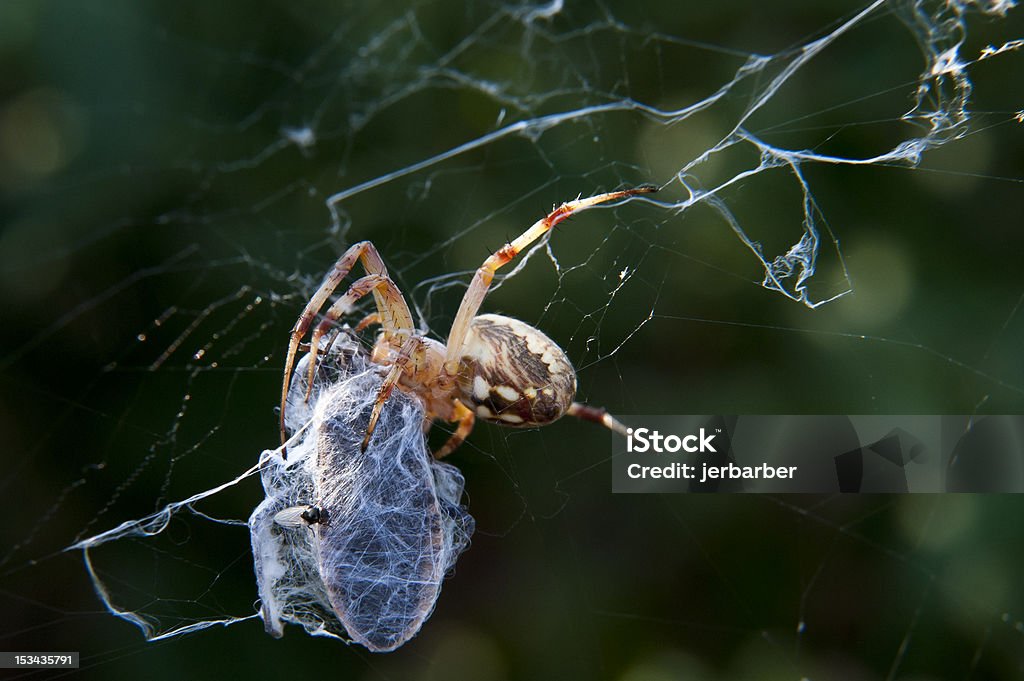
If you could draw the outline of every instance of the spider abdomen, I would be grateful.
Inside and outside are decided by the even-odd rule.
[[[460,400],[475,412],[477,418],[508,426],[535,426],[549,423],[561,417],[573,402],[576,389],[575,372],[566,355],[556,343],[539,330],[519,320],[499,315],[486,314],[477,316],[471,323],[463,354],[459,382]]]

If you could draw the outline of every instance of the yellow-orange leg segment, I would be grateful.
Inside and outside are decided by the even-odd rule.
[[[650,184],[631,189],[607,193],[564,203],[535,223],[522,234],[486,259],[477,271],[461,303],[448,336],[444,370],[451,377],[457,373],[464,344],[472,319],[476,316],[493,279],[496,270],[508,263],[523,250],[558,224],[575,213],[599,204],[640,194],[655,192],[658,188]]]
[[[455,431],[445,444],[434,453],[434,458],[439,460],[445,457],[457,448],[468,436],[474,427],[475,419],[475,413],[458,400],[455,400],[455,412],[452,420],[459,422]]]
[[[369,314],[358,323],[354,329],[356,333],[360,333],[371,325],[380,324],[382,323],[379,313],[374,312]]]
[[[397,385],[408,364],[412,359],[413,353],[422,352],[420,337],[412,336],[405,342],[384,380],[378,392],[370,417],[365,435],[361,445],[361,452],[365,452],[368,446],[385,403]]]

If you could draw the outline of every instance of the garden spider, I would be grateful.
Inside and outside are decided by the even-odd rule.
[[[656,191],[652,184],[565,202],[485,260],[465,293],[445,345],[416,331],[410,310],[397,285],[391,280],[376,248],[368,240],[353,245],[341,256],[307,304],[291,331],[283,379],[280,432],[285,443],[284,416],[289,385],[300,344],[321,308],[359,259],[368,274],[354,281],[345,293],[332,304],[313,332],[308,346],[310,355],[308,387],[312,385],[321,338],[368,292],[374,296],[377,310],[355,327],[358,332],[373,323],[383,327],[373,348],[371,361],[388,369],[377,396],[362,445],[365,452],[384,404],[395,387],[418,396],[426,406],[426,428],[436,419],[459,423],[452,435],[434,455],[439,460],[450,453],[466,439],[477,418],[507,426],[522,427],[546,425],[567,414],[600,424],[625,435],[625,428],[604,410],[574,402],[577,375],[563,351],[543,332],[519,320],[495,314],[477,314],[497,269],[511,261],[516,255],[573,213],[608,201]]]

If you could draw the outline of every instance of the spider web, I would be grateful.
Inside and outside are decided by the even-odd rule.
[[[442,341],[472,271],[491,252],[562,200],[647,182],[663,188],[656,195],[582,213],[503,270],[483,308],[535,323],[563,346],[579,371],[580,398],[618,413],[1021,413],[1024,408],[1022,244],[1021,19],[1012,2],[736,3],[457,3],[438,0],[391,9],[360,3],[4,4],[0,9],[0,53],[10,74],[0,109],[0,174],[6,218],[0,237],[0,294],[3,298],[4,539],[0,556],[3,650],[79,650],[83,675],[222,676],[226,650],[238,675],[329,673],[370,678],[1008,679],[1024,677],[1021,500],[1011,496],[612,496],[606,432],[577,422],[522,432],[481,425],[450,461],[462,470],[478,531],[420,636],[383,658],[290,628],[279,642],[267,637],[255,617],[255,586],[245,520],[263,496],[252,466],[277,437],[275,407],[288,328],[339,253],[361,238],[374,241],[424,329]],[[73,545],[90,540],[94,584]]]

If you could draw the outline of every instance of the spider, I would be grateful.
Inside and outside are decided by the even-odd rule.
[[[438,419],[458,424],[453,434],[433,455],[440,460],[465,441],[477,418],[504,426],[525,427],[548,425],[566,414],[601,425],[625,435],[625,427],[602,409],[575,402],[576,374],[562,349],[540,330],[514,318],[493,314],[477,314],[497,270],[559,223],[579,211],[606,202],[658,190],[651,184],[610,192],[563,203],[486,259],[476,272],[462,300],[445,344],[427,337],[414,327],[411,311],[395,282],[390,279],[380,254],[369,240],[352,245],[336,262],[291,329],[284,374],[281,409],[281,438],[285,444],[285,408],[291,376],[300,347],[318,312],[359,260],[368,274],[355,280],[343,295],[331,305],[313,331],[308,346],[309,357],[307,386],[311,386],[322,339],[363,296],[373,294],[377,309],[358,324],[356,332],[376,323],[382,327],[371,353],[371,361],[388,369],[378,393],[361,446],[365,453],[384,404],[395,388],[417,395],[426,406],[425,428]]]

